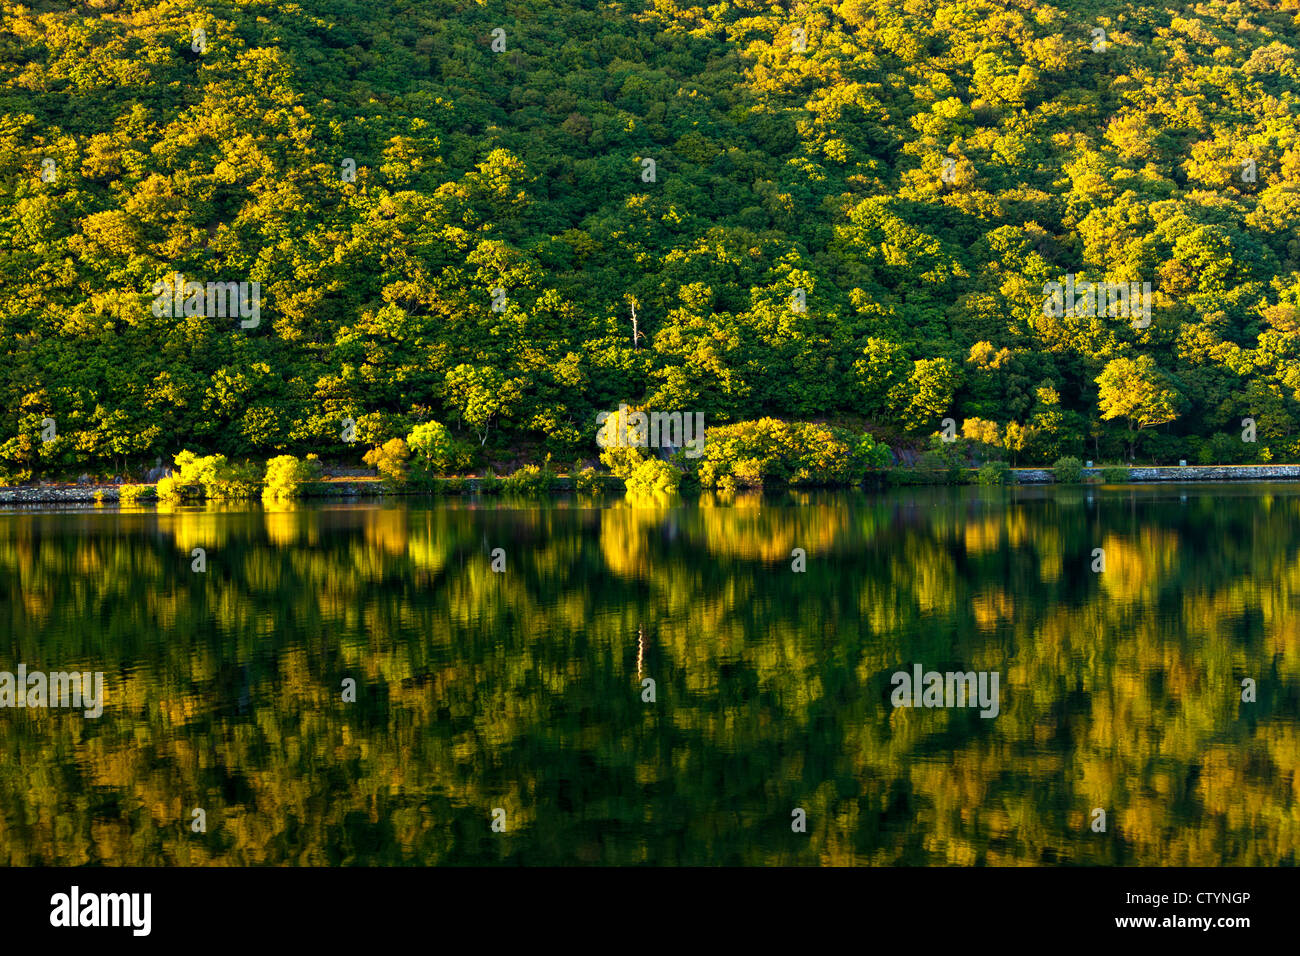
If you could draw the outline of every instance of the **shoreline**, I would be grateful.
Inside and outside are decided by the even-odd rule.
[[[1155,466],[1131,467],[1128,480],[1112,484],[1138,484],[1234,482],[1238,483],[1290,481],[1300,481],[1300,464],[1280,465],[1196,466]],[[8,487],[0,487],[0,504],[118,503],[120,486],[99,484],[69,485],[45,484]],[[353,478],[309,483],[300,497],[346,499],[369,497],[445,497],[449,495],[417,489],[396,489],[384,487],[381,479]],[[1051,468],[1011,468],[1012,485],[1047,485],[1054,484]],[[553,478],[552,492],[565,494],[573,492],[573,477],[565,475]],[[477,494],[482,478],[465,477],[465,494]],[[1083,468],[1083,478],[1100,479],[1101,468]],[[1095,486],[1104,482],[1086,480],[1070,487]],[[621,484],[621,480],[608,475],[601,478],[608,482]],[[150,497],[141,504],[156,504],[156,499]]]
[[[1133,466],[1129,466],[1129,478],[1122,484],[1146,484],[1157,483],[1300,480],[1300,464],[1273,465]],[[1045,467],[1010,469],[1016,484],[1038,484],[1053,483],[1052,469]],[[1083,477],[1101,478],[1102,468],[1082,468]]]
[[[6,487],[0,485],[0,504],[118,503],[121,485],[107,484],[47,484]],[[420,488],[387,488],[381,478],[353,478],[304,482],[299,499],[349,499],[395,497],[461,497],[461,493],[432,491]],[[574,480],[570,475],[553,476],[552,492],[572,493]],[[483,477],[465,477],[454,479],[465,482],[465,494],[478,494]],[[142,505],[155,505],[159,502],[155,496],[134,503]],[[611,476],[601,476],[601,480],[618,483],[621,491],[622,480]],[[261,501],[260,496],[236,500]],[[140,483],[145,487],[154,488],[155,483]],[[202,502],[184,502],[191,505]]]

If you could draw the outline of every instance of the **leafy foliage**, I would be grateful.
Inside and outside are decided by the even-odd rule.
[[[297,498],[301,493],[301,485],[312,478],[311,469],[294,456],[284,455],[273,458],[267,462],[262,495],[264,499],[283,500]]]
[[[1083,475],[1083,464],[1079,459],[1071,456],[1059,458],[1053,465],[1053,476],[1057,484],[1077,484],[1081,482]]]
[[[977,480],[980,485],[1004,485],[1011,483],[1011,475],[1010,466],[1003,462],[987,462],[978,471]]]
[[[1234,452],[1261,461],[1300,457],[1300,132],[1293,1],[1028,4],[965,0],[951,7],[883,0],[835,0],[803,16],[807,49],[792,51],[790,13],[780,5],[658,2],[627,7],[561,0],[514,13],[498,4],[347,2],[247,6],[188,1],[183,19],[159,0],[32,5],[0,0],[0,237],[0,470],[8,479],[139,467],[184,448],[236,458],[315,454],[346,461],[435,419],[487,465],[516,461],[521,448],[571,458],[592,453],[594,415],[619,403],[705,412],[710,422],[847,420],[896,448],[919,444],[947,418],[975,429],[997,458],[1023,464],[1070,456],[1179,460],[1253,416],[1260,440]],[[1151,283],[1150,323],[1107,315],[1049,315],[1043,285],[1069,277]],[[155,308],[155,283],[179,274],[194,282],[256,281],[262,292],[259,324]],[[210,43],[198,54],[183,41],[187,23],[203,23]],[[494,53],[487,38],[502,25],[510,52]],[[1089,46],[1095,24],[1106,24],[1106,50]],[[360,446],[340,437],[350,419]]]
[[[1118,484],[1128,482],[1131,477],[1131,470],[1129,466],[1125,465],[1102,465],[1100,469],[1101,482],[1108,484]]]
[[[430,421],[415,426],[405,440],[411,454],[411,467],[413,471],[440,475],[445,474],[468,462],[469,457],[462,443],[457,442],[448,428],[438,422]]]
[[[393,438],[367,452],[362,458],[365,463],[375,468],[383,479],[395,485],[405,484],[408,476],[410,452],[406,442],[400,438]]]
[[[600,494],[608,489],[607,483],[601,479],[600,473],[594,468],[588,467],[575,472],[572,477],[573,481],[573,490],[579,494],[595,495]]]
[[[629,495],[644,495],[671,494],[678,490],[681,480],[681,473],[665,461],[658,459],[648,459],[640,464],[626,480],[626,490]]]
[[[525,465],[502,480],[502,489],[504,493],[529,497],[540,497],[549,494],[554,484],[554,474],[547,469],[534,465]]]
[[[843,428],[809,423],[791,423],[765,417],[757,421],[710,428],[707,432],[703,454],[697,464],[699,483],[706,488],[758,487],[767,484],[799,486],[846,485],[861,482],[868,468],[882,467],[889,461],[889,450],[867,435],[857,435]]]
[[[118,490],[119,494],[118,499],[121,504],[133,504],[149,498],[156,497],[156,491],[153,486],[137,484],[125,484],[120,486]]]
[[[156,484],[156,492],[159,499],[168,501],[245,499],[256,497],[260,490],[262,476],[258,467],[248,462],[240,464],[229,463],[224,455],[199,456],[186,449],[175,457],[175,469]]]

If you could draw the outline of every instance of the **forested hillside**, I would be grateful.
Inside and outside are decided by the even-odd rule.
[[[849,0],[843,3],[319,0],[304,3],[125,0],[0,3],[0,478],[138,466],[187,448],[236,456],[314,453],[344,462],[424,421],[443,422],[485,462],[596,457],[595,415],[620,404],[704,412],[710,426],[771,417],[852,425],[897,448],[923,443],[945,420],[1021,465],[1066,455],[1231,461],[1300,459],[1300,0],[1105,2],[1101,0]],[[1045,283],[1150,283],[1150,319],[1045,313]],[[177,274],[195,282],[256,282],[262,294],[256,323],[156,306],[157,287]],[[356,443],[342,440],[345,418],[357,421]]]

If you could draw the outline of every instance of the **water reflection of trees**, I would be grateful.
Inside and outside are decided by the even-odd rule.
[[[8,863],[756,862],[1294,864],[1297,748],[1296,597],[1300,595],[1299,498],[1032,494],[938,489],[880,496],[704,501],[698,507],[408,508],[389,507],[141,509],[129,514],[10,515],[0,518],[0,632],[11,667],[105,670],[110,706],[98,722],[55,711],[0,712],[0,738],[11,758],[0,772],[0,841]],[[888,674],[911,663],[1002,672],[1002,715],[988,722],[971,712],[890,710]],[[656,705],[642,704],[637,672],[639,626],[643,670],[658,682]],[[508,809],[510,832],[492,835],[486,823],[494,806]],[[192,806],[208,810],[209,833],[188,832]],[[790,809],[808,810],[809,834],[789,833]],[[1241,678],[1259,680],[1259,703],[1240,703]],[[1110,833],[1092,834],[1088,813],[1106,807]],[[208,574],[190,572],[191,548],[208,549]],[[357,679],[358,703],[341,703],[340,680]],[[791,572],[792,548],[807,549],[808,573]],[[493,547],[506,548],[507,573],[489,570]],[[1092,548],[1105,547],[1107,572],[1090,572]]]

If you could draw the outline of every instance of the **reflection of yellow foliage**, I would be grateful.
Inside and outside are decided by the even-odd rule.
[[[455,542],[449,535],[441,534],[433,526],[431,513],[425,513],[423,527],[415,526],[411,527],[407,553],[414,567],[436,574],[440,573],[448,563]]]
[[[606,565],[612,572],[627,577],[643,577],[649,571],[648,546],[647,537],[653,529],[659,526],[668,512],[658,509],[623,507],[604,510],[600,515],[600,546]]]
[[[963,528],[965,547],[968,553],[975,555],[994,552],[1005,547],[1018,547],[1025,543],[1034,531],[1024,511],[1012,510],[993,514],[977,519],[972,517]]]
[[[976,555],[997,550],[1002,540],[1003,528],[1001,519],[987,518],[983,520],[973,520],[964,528],[964,544],[968,553]]]
[[[783,562],[789,568],[794,547],[803,547],[811,560],[831,554],[837,539],[847,526],[849,513],[843,508],[828,508],[812,511],[778,508],[758,509],[752,503],[743,508],[729,509],[721,508],[703,510],[699,512],[705,548],[709,554],[762,561],[766,563]]]
[[[664,509],[680,503],[680,498],[677,494],[658,491],[654,492],[625,492],[625,501],[630,507],[637,508]]]
[[[1202,757],[1201,770],[1197,782],[1198,795],[1209,812],[1216,814],[1228,814],[1239,804],[1243,780],[1240,757],[1221,746],[1216,746],[1207,750]]]
[[[699,508],[728,507],[735,498],[735,493],[721,490],[707,490],[701,492],[696,500]]]
[[[407,553],[408,517],[406,511],[390,508],[380,508],[364,512],[364,526],[366,545],[377,548],[389,555],[398,556]]]
[[[1130,602],[1144,595],[1153,595],[1168,571],[1172,568],[1178,557],[1178,538],[1175,532],[1143,528],[1136,541],[1115,535],[1107,535],[1102,545],[1105,556],[1105,571],[1100,573],[1101,584],[1113,599]]]
[[[1091,760],[1082,767],[1082,777],[1075,790],[1084,798],[1088,805],[1087,811],[1090,815],[1092,807],[1112,807],[1116,792],[1117,778],[1116,767],[1113,762],[1102,757]]]
[[[972,599],[972,611],[977,626],[984,631],[993,630],[999,621],[1010,619],[1014,611],[1014,600],[1000,588],[991,588]]]
[[[957,571],[950,554],[932,548],[922,549],[909,541],[905,547],[905,554],[897,561],[900,579],[908,580],[909,585],[914,588],[918,607],[924,614],[952,606],[956,603],[956,589]]]
[[[975,531],[963,502],[922,495],[923,508],[840,497],[782,507],[541,509],[483,514],[470,507],[202,511],[223,526],[203,528],[192,508],[157,518],[164,532],[182,523],[204,548],[225,531],[222,587],[196,579],[146,516],[125,515],[113,534],[48,535],[39,515],[0,520],[0,585],[14,640],[29,666],[104,665],[108,706],[98,722],[51,711],[0,722],[0,748],[30,755],[21,775],[0,776],[0,843],[3,862],[242,864],[465,860],[447,819],[486,830],[493,806],[510,810],[510,833],[528,832],[528,860],[662,863],[660,801],[645,801],[646,838],[594,845],[556,805],[556,779],[589,764],[595,780],[635,781],[694,809],[692,861],[735,855],[749,863],[1032,865],[1043,863],[1275,864],[1296,854],[1300,726],[1278,698],[1300,678],[1292,594],[1300,593],[1300,562],[1292,554],[1291,523],[1276,522],[1205,553],[1167,557],[1177,538],[1162,522],[1112,522],[1104,576],[1071,559],[1065,580],[1018,589],[1063,552],[1085,556],[1097,533],[1082,510],[1032,511],[1002,522],[980,511]],[[890,673],[915,660],[1001,673],[1002,714],[988,722],[968,713],[882,706]],[[784,847],[748,839],[752,822],[775,806],[808,809],[807,840]],[[88,785],[117,803],[67,797],[58,766],[75,758]],[[659,706],[640,704],[636,636],[644,624],[644,672],[658,681]],[[345,836],[360,821],[393,833],[382,849],[360,847]],[[585,806],[623,820],[619,792],[592,791]],[[189,839],[188,813],[202,805],[219,840]],[[1270,681],[1258,706],[1239,702],[1242,675]],[[505,575],[491,573],[487,551],[504,532],[510,562]],[[809,574],[789,573],[790,547],[809,549]],[[505,837],[482,852],[505,860],[525,844]],[[340,702],[341,677],[358,680],[359,703]],[[1088,830],[1095,806],[1107,809],[1108,835]],[[1242,609],[1264,624],[1241,633]],[[1272,514],[1300,517],[1281,497]],[[1126,578],[1133,602],[1115,599]]]
[[[160,520],[160,526],[170,533],[177,548],[187,554],[197,547],[212,551],[228,540],[231,522],[215,508],[179,507],[173,512]]]
[[[286,547],[295,544],[305,524],[300,506],[291,503],[279,501],[266,501],[263,506],[264,520],[268,540],[279,547]]]
[[[49,617],[49,609],[47,605],[47,599],[44,592],[29,588],[22,590],[21,599],[24,611],[29,617],[33,626],[43,626]]]

